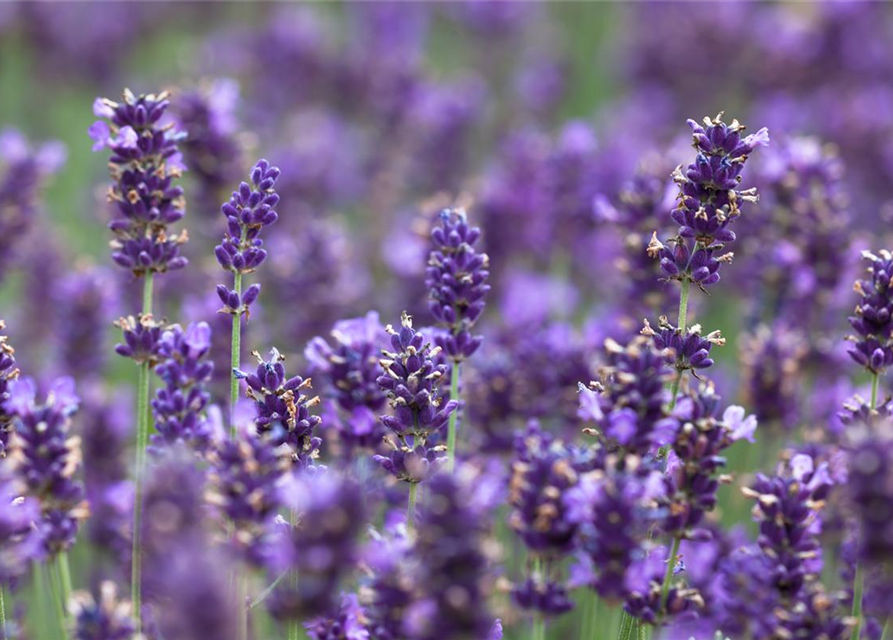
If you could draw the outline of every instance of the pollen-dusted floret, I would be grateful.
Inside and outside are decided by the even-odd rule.
[[[865,250],[861,256],[869,263],[867,269],[869,277],[855,281],[854,289],[861,298],[849,321],[856,334],[847,337],[855,344],[848,351],[853,360],[873,373],[883,373],[893,362],[893,254],[886,250],[881,250],[878,255]]]
[[[90,126],[89,135],[96,141],[92,150],[97,151],[107,148],[111,151],[109,169],[113,182],[108,193],[109,201],[114,204],[119,216],[108,225],[114,235],[112,259],[120,266],[130,270],[138,276],[183,268],[189,262],[180,253],[180,247],[188,241],[186,231],[172,235],[168,227],[181,219],[185,213],[185,200],[182,187],[174,185],[174,180],[179,178],[184,168],[177,144],[187,135],[178,131],[173,123],[165,123],[164,116],[170,104],[168,92],[136,96],[126,88],[121,103],[98,97],[93,106],[94,115],[103,118]]]
[[[655,347],[666,354],[668,363],[675,368],[677,372],[689,370],[694,371],[711,367],[715,363],[709,356],[713,345],[720,346],[725,345],[725,341],[718,329],[702,337],[700,325],[696,324],[688,328],[685,333],[670,323],[666,316],[660,316],[658,325],[659,329],[655,331],[646,318],[641,334],[652,338]]]
[[[136,318],[134,316],[122,317],[114,324],[122,330],[124,342],[115,346],[115,352],[124,357],[131,358],[137,364],[148,363],[149,367],[154,367],[161,359],[161,339],[167,327],[164,323],[155,321],[151,314],[143,314]]]

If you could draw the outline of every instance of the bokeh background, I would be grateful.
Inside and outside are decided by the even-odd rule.
[[[719,392],[759,415],[765,438],[746,455],[733,451],[732,467],[742,474],[770,462],[784,441],[827,443],[841,430],[835,415],[844,399],[865,385],[846,358],[844,339],[861,249],[884,247],[893,213],[893,7],[885,3],[317,3],[0,3],[0,283],[0,308],[23,370],[40,378],[71,371],[88,399],[79,426],[98,449],[113,441],[127,449],[129,394],[137,375],[130,361],[113,356],[114,319],[138,310],[133,277],[110,264],[105,160],[87,137],[94,97],[171,89],[174,116],[190,136],[185,146],[189,269],[160,278],[157,311],[172,321],[208,320],[216,323],[220,399],[226,392],[229,317],[218,316],[214,286],[222,279],[211,252],[225,226],[219,207],[257,158],[266,157],[282,169],[280,220],[269,234],[269,261],[257,276],[265,288],[243,338],[246,353],[276,345],[300,372],[307,340],[328,333],[334,321],[376,310],[384,322],[396,323],[403,308],[428,324],[423,279],[430,227],[441,207],[461,204],[483,229],[494,285],[485,320],[486,347],[470,366],[465,436],[483,451],[507,452],[513,432],[533,417],[575,439],[581,426],[575,415],[576,383],[594,378],[602,341],[636,334],[644,318],[676,313],[677,294],[643,253],[651,232],[671,229],[672,168],[693,158],[687,121],[724,111],[755,130],[767,125],[774,143],[749,161],[743,184],[760,188],[762,203],[748,208],[738,225],[735,259],[709,297],[695,292],[691,315],[708,331],[720,329],[729,342],[714,351]],[[102,570],[102,559],[116,543],[113,532],[93,530],[78,543],[76,574],[87,577]],[[718,517],[736,522],[748,520],[735,486],[722,489]],[[33,163],[27,175],[12,171],[23,158]],[[89,485],[91,441],[84,452]]]

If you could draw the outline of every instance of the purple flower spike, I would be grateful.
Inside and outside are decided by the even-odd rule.
[[[652,338],[655,347],[665,354],[668,363],[678,372],[689,370],[695,371],[711,367],[715,363],[709,356],[711,350],[714,345],[720,346],[726,344],[719,331],[713,331],[705,336],[701,335],[701,325],[694,325],[688,329],[685,335],[676,327],[669,322],[666,316],[660,316],[658,325],[659,329],[655,331],[646,319],[641,334]]]
[[[109,201],[114,204],[119,216],[108,225],[114,235],[112,257],[115,263],[139,276],[149,273],[159,273],[184,267],[188,262],[180,253],[180,247],[188,241],[186,231],[173,235],[168,227],[181,219],[185,213],[185,201],[182,188],[173,184],[184,168],[177,144],[185,138],[185,133],[178,132],[173,123],[163,124],[165,113],[169,106],[169,92],[137,96],[125,88],[122,104],[100,97],[94,103],[94,114],[109,121],[98,121],[87,131],[95,142],[93,151],[109,148],[110,153],[109,168],[113,183],[109,190]]]
[[[21,482],[9,473],[9,469],[5,466],[0,469],[0,543],[4,552],[0,555],[0,586],[15,586],[28,569],[30,561],[42,559],[43,551],[40,536],[32,524],[40,520],[40,505],[33,497],[22,497],[22,489]]]
[[[161,361],[154,369],[165,385],[159,389],[151,403],[157,432],[152,439],[152,447],[156,449],[182,441],[202,452],[209,446],[212,436],[210,423],[205,414],[205,410],[210,401],[210,394],[207,388],[213,373],[213,363],[205,359],[210,349],[210,328],[207,323],[202,322],[189,325],[185,332],[178,324],[163,332],[158,344],[158,355]]]
[[[36,525],[45,551],[51,555],[69,549],[74,542],[80,523],[89,515],[83,483],[73,477],[80,467],[80,439],[70,435],[71,415],[78,409],[79,401],[74,392],[74,381],[69,378],[60,378],[53,382],[43,404],[38,404],[36,398],[36,384],[30,378],[21,378],[12,382],[3,410],[16,414],[15,432],[9,456],[16,474],[22,481],[28,494],[40,502],[41,516]]]
[[[140,364],[148,362],[151,368],[161,360],[161,339],[166,328],[163,324],[155,322],[151,314],[142,315],[137,319],[132,316],[122,317],[116,322],[116,326],[122,329],[124,342],[115,346],[115,350],[119,355],[132,359],[135,363]]]
[[[90,593],[81,591],[72,593],[69,611],[72,617],[73,637],[77,640],[130,640],[136,634],[136,626],[133,616],[132,605],[129,601],[119,599],[116,585],[110,581],[105,581],[100,585],[98,598],[94,598]]]
[[[320,398],[304,396],[304,391],[312,388],[310,378],[305,379],[299,376],[287,378],[283,364],[284,358],[274,347],[269,361],[265,361],[257,352],[252,352],[259,363],[254,374],[236,371],[236,376],[246,381],[248,397],[254,400],[256,414],[255,423],[257,432],[277,447],[286,444],[290,447],[294,464],[303,467],[313,466],[322,441],[313,431],[321,422],[320,416],[311,415],[310,410],[320,403]]]
[[[439,325],[449,330],[449,334],[438,339],[438,344],[452,361],[458,362],[472,355],[482,343],[482,336],[471,336],[471,330],[483,311],[485,305],[484,298],[490,287],[487,283],[489,263],[487,254],[477,252],[474,247],[482,234],[479,228],[469,226],[464,209],[443,210],[440,217],[441,225],[433,228],[432,237],[435,247],[430,255],[426,275],[426,284],[430,294],[429,308]]]
[[[0,334],[0,458],[5,457],[14,423],[14,413],[6,409],[6,404],[10,397],[10,385],[18,378],[20,371],[16,366],[15,351],[8,343],[8,337]],[[0,319],[0,331],[5,330],[5,322]]]
[[[662,272],[668,279],[687,280],[696,284],[703,290],[720,280],[719,270],[721,263],[731,261],[733,253],[717,254],[726,244],[734,241],[736,237],[729,225],[741,214],[741,204],[758,202],[756,189],[738,189],[743,168],[750,154],[758,147],[769,144],[768,132],[765,128],[750,136],[741,137],[744,127],[735,120],[730,124],[723,123],[720,113],[715,119],[705,118],[703,127],[692,120],[687,121],[693,130],[693,145],[697,153],[696,160],[685,168],[679,166],[673,173],[673,179],[679,188],[676,205],[670,216],[679,226],[678,235],[668,240],[673,247],[668,247],[659,241],[655,232],[648,247],[648,255],[659,260]]]
[[[398,441],[386,440],[394,449],[389,456],[373,456],[386,471],[402,480],[413,483],[421,482],[434,472],[446,459],[444,445],[440,442],[451,413],[458,409],[458,402],[451,400],[445,404],[438,390],[438,383],[448,370],[447,365],[434,363],[441,347],[432,347],[413,327],[411,317],[404,312],[401,319],[401,327],[399,332],[389,325],[386,329],[391,336],[391,351],[382,350],[384,357],[379,361],[385,374],[378,376],[377,383],[390,400],[395,415],[382,416],[382,423],[396,435]]]
[[[863,252],[863,258],[869,262],[867,279],[857,280],[854,286],[855,291],[862,297],[849,321],[856,334],[847,337],[855,344],[848,351],[853,360],[873,373],[884,373],[893,362],[893,287],[890,282],[893,277],[893,254],[883,249],[879,256],[867,251]]]

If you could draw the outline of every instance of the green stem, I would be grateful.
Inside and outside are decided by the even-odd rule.
[[[137,399],[137,428],[134,501],[132,543],[132,571],[131,596],[137,636],[141,631],[141,603],[142,505],[146,452],[150,419],[149,414],[150,370],[148,361],[140,364]],[[153,273],[149,272],[145,275],[142,304],[142,315],[152,314],[153,282]]]
[[[893,625],[893,616],[888,617],[883,628],[881,640],[888,640],[889,638],[890,630]]]
[[[288,640],[300,640],[300,622],[295,619],[289,619],[287,622],[287,636]],[[299,577],[297,571],[291,570],[289,573],[289,579],[291,583],[292,589],[297,590]],[[296,524],[297,520],[297,515],[294,509],[292,509],[290,515],[290,522],[293,528]]]
[[[417,496],[418,487],[418,483],[412,482],[414,483],[410,483],[409,494],[406,518],[407,525],[407,530],[411,531],[414,527],[415,516]]]
[[[679,304],[677,326],[681,334],[684,334],[687,326],[687,314],[690,286],[690,281],[684,278],[681,282],[680,299]],[[675,408],[676,402],[684,371],[679,371],[673,382],[669,407],[671,411]]]
[[[531,640],[545,640],[545,622],[544,615],[538,611],[534,611],[533,620],[533,625],[531,631]],[[537,555],[534,560],[533,566],[534,578],[535,582],[543,576],[544,569],[542,557]]]
[[[637,620],[623,609],[621,617],[620,630],[618,636],[618,640],[631,640],[633,631]]]
[[[66,605],[63,601],[63,589],[60,576],[57,570],[57,561],[54,559],[47,562],[45,569],[48,575],[52,600],[54,604],[55,611],[61,637],[67,639],[68,635],[67,630],[67,623],[65,609]]]
[[[864,585],[864,577],[861,564],[857,562],[853,588],[853,594],[852,617],[856,620],[851,636],[851,640],[859,640],[861,632],[862,620],[862,604]],[[877,405],[877,401],[879,385],[879,374],[874,372],[872,378],[870,408],[873,412]]]
[[[284,571],[253,601],[250,604],[249,608],[253,609],[260,605],[274,590],[279,583],[289,574],[289,571]]]
[[[669,593],[669,589],[677,559],[681,541],[680,537],[675,537],[673,541],[670,555],[668,561],[662,585],[659,603],[658,615],[661,615],[666,606]]]
[[[0,640],[6,640],[7,635],[6,632],[6,624],[5,601],[5,587],[0,586]]]
[[[72,583],[70,567],[67,552],[63,551],[58,555],[57,560],[60,577],[60,581],[62,589],[63,601],[67,611],[68,602],[72,591]]]
[[[236,406],[239,394],[239,381],[234,372],[240,367],[241,344],[241,314],[234,314],[232,321],[231,354],[230,385],[230,430],[232,439],[236,437],[236,425],[235,418]],[[242,274],[237,271],[234,275],[234,291],[241,299],[242,283]]]
[[[448,456],[447,469],[451,474],[455,468],[457,435],[456,435],[458,412],[458,408],[450,414],[448,429]],[[455,361],[451,369],[450,399],[459,403],[459,394],[460,362]]]

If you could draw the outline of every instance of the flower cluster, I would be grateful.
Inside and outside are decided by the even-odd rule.
[[[211,342],[211,331],[207,322],[191,323],[185,331],[179,325],[175,325],[163,333],[159,341],[158,355],[161,360],[154,370],[164,383],[164,387],[159,388],[151,404],[155,419],[157,435],[153,436],[153,446],[169,445],[178,441],[185,441],[198,450],[208,448],[212,435],[205,411],[211,397],[207,387],[213,372],[213,363],[206,360]]]
[[[5,408],[10,396],[10,387],[18,377],[20,372],[16,364],[14,348],[8,344],[8,337],[0,334],[0,458],[5,457],[13,427],[14,415]],[[5,322],[0,319],[0,331],[5,330]]]
[[[101,118],[90,127],[88,135],[95,140],[93,151],[110,150],[109,170],[113,181],[108,193],[109,201],[115,205],[119,217],[108,225],[114,235],[112,258],[117,264],[138,276],[183,268],[188,260],[180,254],[180,247],[188,241],[186,231],[172,235],[168,227],[181,219],[185,213],[185,202],[182,188],[173,184],[184,168],[177,145],[187,134],[177,131],[173,123],[165,123],[165,113],[170,105],[169,92],[137,96],[125,89],[121,103],[98,97],[93,106],[94,115]]]
[[[365,317],[336,322],[331,334],[335,344],[331,344],[321,337],[317,337],[310,341],[305,350],[305,356],[311,367],[310,373],[314,378],[323,380],[323,396],[332,407],[331,413],[335,419],[333,424],[326,418],[326,425],[337,429],[341,442],[351,451],[354,447],[377,448],[384,436],[383,426],[376,416],[388,400],[376,381],[380,373],[378,356],[385,343],[386,335],[376,312],[369,312]]]
[[[115,325],[122,330],[124,341],[115,346],[115,352],[123,357],[129,358],[138,364],[148,363],[150,367],[154,367],[161,359],[161,340],[164,333],[167,329],[165,325],[154,320],[151,314],[143,314],[138,319],[131,316],[120,318]]]
[[[655,331],[646,319],[641,334],[652,338],[655,347],[666,355],[668,363],[679,373],[689,370],[693,372],[711,367],[715,363],[709,356],[713,345],[720,346],[725,345],[725,340],[719,331],[713,331],[705,336],[701,335],[701,326],[697,324],[692,326],[685,332],[671,324],[666,316],[659,316],[659,330]]]
[[[51,555],[67,550],[73,544],[81,521],[87,517],[88,509],[83,484],[74,477],[81,464],[80,439],[70,434],[71,416],[78,408],[79,400],[75,393],[73,379],[61,378],[54,381],[43,404],[36,403],[37,389],[35,382],[28,377],[13,381],[4,409],[16,416],[15,432],[9,455],[17,475],[23,482],[27,493],[40,503],[41,516],[37,526],[44,549]]]
[[[247,394],[255,403],[255,423],[258,434],[267,439],[275,446],[287,445],[291,449],[293,462],[302,467],[312,465],[318,454],[321,439],[313,433],[321,421],[320,417],[311,414],[310,410],[320,403],[319,396],[307,397],[303,391],[311,389],[311,379],[299,376],[287,377],[283,363],[285,358],[274,348],[269,361],[265,361],[257,352],[252,353],[259,362],[255,373],[236,372],[237,377],[244,379],[247,385]]]
[[[384,372],[376,381],[389,399],[395,414],[382,416],[382,423],[395,434],[399,442],[387,439],[393,450],[389,456],[375,455],[374,459],[387,471],[401,480],[412,483],[422,482],[445,461],[444,447],[440,442],[442,433],[451,413],[457,409],[457,401],[451,400],[444,404],[437,386],[447,370],[447,365],[434,363],[441,349],[426,343],[424,336],[413,328],[411,317],[404,312],[401,319],[401,327],[398,331],[387,325],[392,351],[382,350],[384,357],[379,361]]]
[[[292,619],[333,613],[338,606],[339,586],[348,568],[354,565],[359,554],[357,538],[364,526],[364,509],[362,495],[355,483],[325,474],[319,474],[314,476],[294,477],[286,484],[283,496],[291,511],[297,518],[293,524],[284,523],[270,567],[273,578],[288,570],[296,572],[297,580],[283,579],[269,597],[267,605],[276,619]]]
[[[0,586],[15,586],[17,582],[27,571],[30,561],[40,559],[43,553],[40,536],[33,527],[33,523],[40,520],[40,505],[34,498],[21,496],[20,482],[5,468],[0,468]]]
[[[664,446],[670,442],[678,426],[677,420],[670,415],[665,406],[670,397],[665,387],[670,375],[665,356],[653,348],[650,340],[641,336],[633,339],[624,347],[612,339],[605,341],[606,363],[600,371],[605,383],[597,382],[591,384],[589,389],[580,385],[581,399],[580,416],[595,423],[597,436],[631,453],[646,455],[656,446]]]
[[[240,555],[253,564],[260,565],[266,561],[270,543],[270,526],[282,503],[278,484],[287,463],[270,443],[254,435],[244,434],[221,442],[207,455],[211,464],[207,496],[208,502],[217,507],[231,526],[231,542]]]
[[[132,604],[126,600],[119,599],[117,586],[111,580],[100,583],[98,599],[88,592],[76,592],[72,594],[69,609],[72,622],[72,639],[77,640],[132,640],[136,633],[136,627],[132,614]]]
[[[222,205],[221,210],[226,219],[227,230],[223,240],[215,249],[215,255],[220,266],[238,277],[256,270],[266,259],[267,253],[259,236],[264,227],[274,224],[278,219],[278,214],[274,209],[279,202],[279,196],[274,189],[280,170],[261,158],[250,172],[251,185],[242,181],[237,191],[233,192],[228,202]],[[218,285],[217,292],[224,305],[222,312],[236,315],[249,314],[249,309],[260,293],[260,285],[254,284],[243,292],[238,289],[230,290],[225,285]]]
[[[737,190],[744,165],[750,154],[759,146],[766,146],[769,141],[768,131],[764,128],[752,135],[742,137],[743,126],[735,120],[730,124],[723,123],[720,113],[715,119],[705,118],[703,127],[692,120],[687,121],[693,130],[693,145],[697,152],[696,160],[684,169],[680,166],[674,172],[673,179],[679,187],[677,205],[672,212],[671,217],[679,226],[678,235],[668,240],[674,247],[669,248],[659,241],[655,232],[648,247],[648,254],[659,260],[661,269],[666,278],[693,282],[703,289],[717,283],[720,278],[719,271],[721,263],[731,261],[732,253],[715,255],[736,238],[729,225],[741,214],[741,202],[757,202],[756,189]]]
[[[430,255],[425,281],[430,293],[429,308],[439,325],[449,330],[449,335],[442,338],[438,343],[452,361],[458,362],[472,355],[479,347],[483,339],[481,336],[472,336],[471,330],[483,311],[485,305],[484,298],[490,287],[487,283],[489,263],[487,254],[477,252],[474,246],[482,234],[479,228],[469,226],[463,209],[444,210],[440,216],[441,225],[434,228],[431,236],[435,246]]]
[[[856,334],[847,338],[855,344],[848,351],[853,360],[873,373],[883,373],[893,362],[893,287],[890,282],[893,277],[893,254],[883,249],[879,256],[867,251],[863,252],[863,257],[869,264],[867,270],[870,277],[855,281],[854,289],[860,295],[861,299],[849,321]]]

